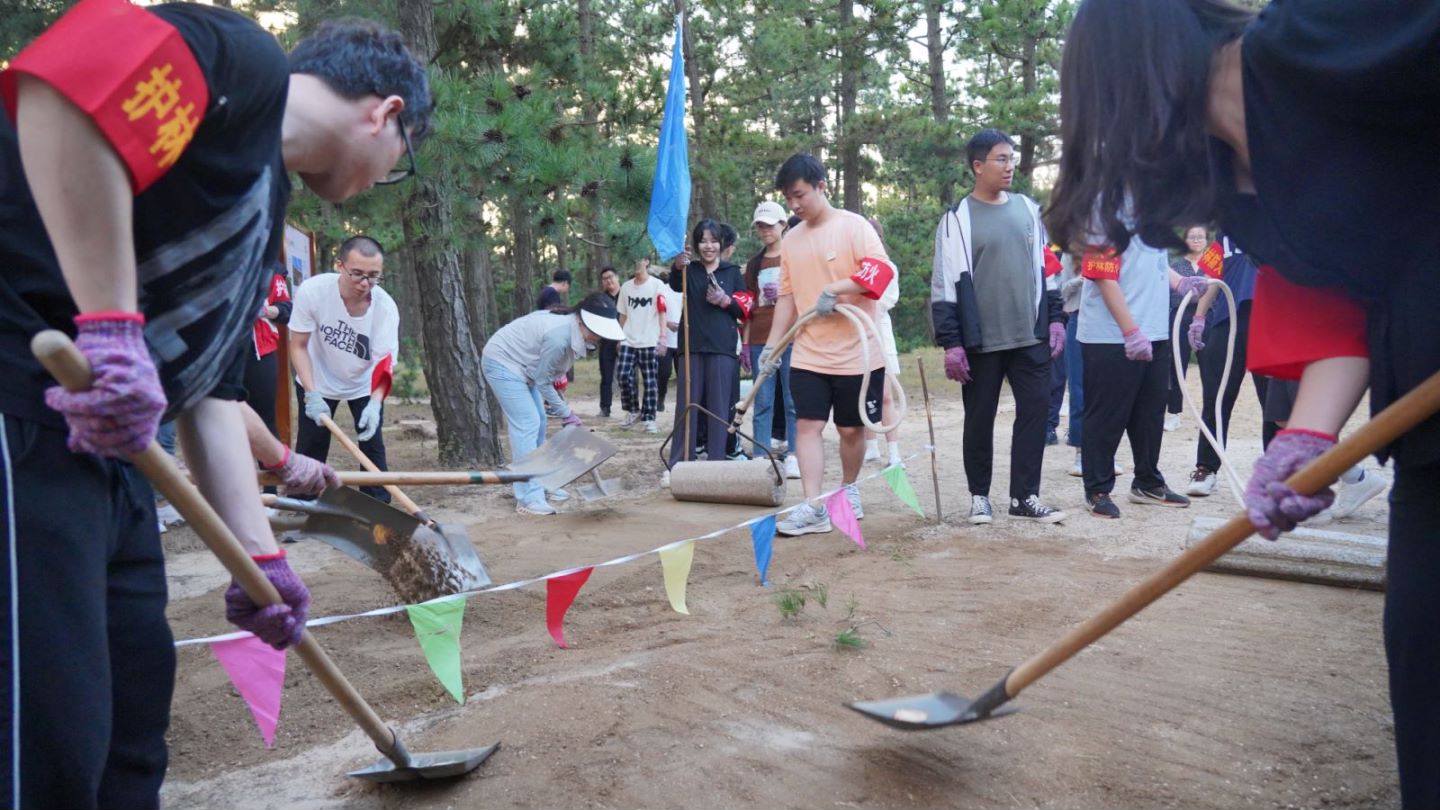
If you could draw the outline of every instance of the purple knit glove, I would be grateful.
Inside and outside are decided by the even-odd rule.
[[[946,350],[944,357],[944,367],[946,377],[965,385],[972,380],[967,356],[964,347],[956,346]]]
[[[1124,340],[1124,352],[1127,359],[1139,362],[1148,362],[1154,359],[1151,341],[1136,327],[1123,334]]]
[[[288,565],[283,550],[275,554],[253,558],[260,569],[280,594],[284,604],[261,607],[256,605],[239,585],[233,582],[225,593],[226,617],[232,624],[257,636],[263,641],[278,650],[297,644],[303,635],[310,602],[310,593],[304,584]]]
[[[1192,349],[1197,352],[1203,349],[1205,345],[1203,338],[1206,325],[1206,317],[1198,315],[1193,317],[1188,329],[1187,335],[1189,344]]]
[[[707,287],[706,296],[706,301],[712,305],[722,308],[726,308],[730,305],[731,301],[730,297],[723,289],[716,285],[711,285]]]
[[[1245,492],[1245,503],[1250,520],[1260,534],[1271,541],[1277,539],[1280,533],[1293,530],[1297,524],[1331,506],[1336,497],[1329,487],[1311,496],[1300,496],[1284,483],[1285,479],[1335,445],[1336,437],[1305,430],[1282,430],[1274,438],[1262,457],[1258,460]]]
[[[285,457],[281,464],[275,467],[264,467],[278,474],[285,489],[285,495],[317,495],[324,490],[342,487],[342,483],[336,473],[329,465],[304,455],[292,452],[290,448],[286,447]]]
[[[1209,278],[1203,275],[1195,275],[1193,276],[1185,276],[1180,279],[1174,291],[1176,295],[1182,298],[1189,293],[1193,293],[1197,297],[1204,294],[1209,284]]]
[[[1049,326],[1049,338],[1050,358],[1053,360],[1060,356],[1064,350],[1066,341],[1066,329],[1065,325],[1058,323],[1051,323]]]
[[[743,344],[739,356],[739,364],[741,371],[748,374],[752,373],[752,366],[750,354],[751,344]]]
[[[562,423],[566,426],[583,427],[583,423],[579,417],[572,411],[562,419]]]
[[[155,438],[166,399],[143,336],[144,317],[137,313],[108,312],[80,315],[75,318],[78,330],[75,345],[90,363],[94,379],[89,390],[71,393],[57,385],[46,390],[45,399],[48,406],[64,415],[70,431],[68,445],[71,451],[119,458],[139,453]]]
[[[779,286],[777,282],[770,282],[765,284],[761,285],[761,292],[763,300],[768,304],[773,304],[778,301],[779,294],[778,292]]]

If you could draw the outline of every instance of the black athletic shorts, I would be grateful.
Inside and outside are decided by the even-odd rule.
[[[864,427],[858,406],[862,375],[832,375],[791,367],[790,383],[797,419],[829,421],[833,406],[834,422],[837,427]],[[865,412],[872,423],[880,423],[885,371],[882,366],[870,372],[870,380],[866,395]]]

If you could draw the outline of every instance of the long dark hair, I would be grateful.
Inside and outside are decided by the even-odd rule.
[[[1059,176],[1045,220],[1050,236],[1069,250],[1100,238],[1122,253],[1134,233],[1154,247],[1180,247],[1177,225],[1213,221],[1218,201],[1218,176],[1211,155],[1206,123],[1211,62],[1215,51],[1242,35],[1256,12],[1225,0],[1082,0],[1066,38],[1060,77],[1062,153]]]

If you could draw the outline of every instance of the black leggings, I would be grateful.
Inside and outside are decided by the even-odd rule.
[[[1391,502],[1384,631],[1403,808],[1440,808],[1440,691],[1440,571],[1440,497],[1440,462],[1418,467],[1397,467]]]

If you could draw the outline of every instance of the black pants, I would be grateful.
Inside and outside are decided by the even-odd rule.
[[[1067,361],[1063,354],[1050,362],[1050,376],[1049,409],[1046,423],[1047,433],[1058,430],[1061,409],[1067,385]]]
[[[1123,344],[1081,344],[1083,358],[1084,400],[1081,455],[1084,486],[1086,494],[1112,493],[1115,483],[1114,460],[1122,435],[1128,433],[1135,466],[1134,486],[1147,490],[1165,486],[1158,464],[1162,441],[1168,378],[1169,340],[1152,343],[1154,360],[1139,362],[1126,359]]]
[[[685,384],[688,376],[692,377],[692,394],[695,402],[725,420],[729,419],[734,405],[733,384],[739,373],[738,357],[729,355],[706,353],[698,353],[691,356],[688,370],[682,360],[676,380],[677,386],[674,429],[669,450],[670,465],[695,459],[694,446],[701,422],[698,411],[687,408]],[[704,419],[707,461],[725,461],[728,423],[708,418]]]
[[[1167,409],[1170,414],[1179,414],[1183,412],[1184,403],[1181,388],[1184,383],[1184,377],[1176,374],[1173,360],[1168,353],[1164,359],[1169,371],[1170,382]],[[1196,308],[1193,304],[1185,310],[1181,326],[1179,347],[1182,372],[1188,371],[1191,355],[1191,349],[1187,336],[1188,327],[1195,314]],[[1172,308],[1168,324],[1173,325],[1178,311]]]
[[[657,356],[657,411],[663,412],[665,408],[665,403],[672,374],[678,369],[679,355],[677,348],[669,348],[663,358]]]
[[[1215,402],[1225,364],[1228,340],[1233,320],[1238,320],[1235,353],[1231,366],[1231,373],[1221,402],[1224,431],[1216,435],[1226,444],[1234,406],[1246,375],[1246,367],[1250,302],[1241,302],[1238,308],[1238,318],[1212,325],[1206,330],[1205,345],[1198,355],[1203,390],[1202,419],[1207,429],[1215,433],[1216,419]],[[1221,463],[1217,453],[1203,435],[1198,434],[1197,465],[1211,471],[1218,471]],[[1263,411],[1266,381],[1262,376],[1251,375]]]
[[[167,763],[165,737],[175,676],[175,650],[166,617],[166,579],[151,487],[131,465],[67,451],[65,431],[5,415],[0,434],[0,661],[0,806],[40,807],[91,808],[156,808]],[[13,744],[18,710],[19,768],[15,773]],[[14,672],[19,667],[19,693],[14,690]]]
[[[1440,463],[1417,467],[1397,467],[1391,500],[1384,629],[1401,790],[1401,803],[1404,808],[1440,808],[1440,660],[1440,572],[1440,541],[1436,527],[1440,525]]]
[[[257,359],[252,353],[247,357],[243,381],[247,394],[246,402],[260,417],[273,436],[279,437],[276,420],[276,409],[278,389],[278,352],[273,352]],[[272,495],[278,491],[275,486],[266,486],[263,491]]]
[[[601,380],[600,385],[600,412],[606,416],[610,413],[613,397],[618,358],[618,341],[606,340],[602,339],[599,344],[598,351],[598,360],[600,367]]]
[[[304,416],[303,409],[298,422],[297,434],[294,451],[325,462],[328,458],[331,438],[330,431]],[[378,428],[370,439],[358,442],[360,450],[382,471],[388,470],[382,430]],[[346,401],[353,419],[356,423],[365,407],[371,399],[367,396]],[[361,492],[385,503],[391,503],[391,495],[382,487],[359,487]],[[332,417],[337,408],[339,400],[325,399]],[[297,400],[304,405],[304,390],[296,384]],[[381,415],[383,421],[383,404]]]
[[[970,494],[988,496],[992,480],[994,424],[1003,380],[1008,380],[1016,403],[1016,415],[1012,433],[1011,454],[1010,497],[1022,500],[1039,492],[1045,440],[1045,422],[1049,406],[1050,362],[1048,344],[1042,343],[1028,347],[969,355],[972,380],[961,388],[965,414],[963,437],[963,458]]]

